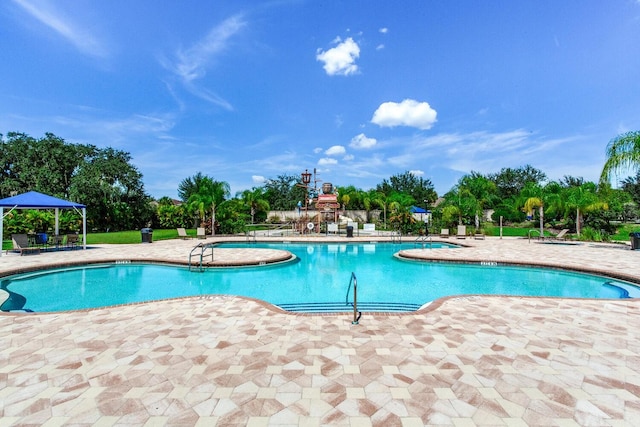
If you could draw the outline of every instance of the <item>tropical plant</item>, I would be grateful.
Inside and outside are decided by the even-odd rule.
[[[576,220],[576,234],[580,237],[582,217],[585,212],[589,212],[597,210],[608,210],[608,203],[601,201],[596,191],[597,190],[596,183],[588,182],[578,186],[570,187],[567,192],[567,206],[571,209],[575,210]]]
[[[534,184],[541,185],[546,179],[546,174],[530,165],[526,165],[518,168],[504,168],[499,172],[494,174],[490,174],[486,177],[496,184],[497,197],[501,200],[518,197],[527,184]]]
[[[600,178],[600,182],[610,182],[613,173],[622,169],[633,168],[640,170],[640,131],[632,131],[619,135],[611,140],[607,146],[606,151],[607,160],[605,162]]]
[[[393,225],[394,229],[398,230],[404,234],[411,230],[412,226],[415,222],[415,220],[409,206],[403,205],[400,201],[396,200],[389,204],[390,211],[389,222]]]
[[[197,213],[202,227],[206,227],[207,218],[206,216],[209,211],[211,212],[211,220],[210,224],[211,230],[211,234],[215,236],[216,216],[216,206],[220,205],[229,195],[230,192],[228,183],[214,180],[210,177],[198,173],[191,179],[187,178],[181,183],[182,187],[181,194],[183,196],[189,194],[187,204],[192,211]]]
[[[520,194],[520,199],[523,211],[527,214],[527,217],[533,219],[535,210],[537,209],[539,214],[539,230],[540,236],[544,236],[544,191],[541,185],[530,182],[526,184]]]
[[[394,193],[403,193],[411,197],[416,201],[431,204],[437,199],[437,194],[431,181],[417,176],[409,171],[389,177],[389,181],[385,180],[376,186],[376,191],[383,193],[388,196]]]
[[[240,198],[246,207],[247,206],[250,212],[251,220],[251,224],[255,224],[255,217],[256,213],[264,213],[265,217],[270,208],[263,189],[261,188],[254,188],[251,190],[246,190],[240,193]]]
[[[469,198],[468,202],[473,213],[474,217],[474,222],[476,229],[480,229],[480,219],[483,215],[485,207],[494,205],[497,199],[496,189],[496,185],[491,181],[477,172],[472,171],[471,174],[463,176],[459,181],[458,185],[459,189],[465,196]]]

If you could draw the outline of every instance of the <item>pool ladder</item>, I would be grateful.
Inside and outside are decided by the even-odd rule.
[[[391,242],[394,243],[398,243],[398,244],[402,243],[402,233],[399,231],[392,231],[391,234]]]
[[[357,279],[355,273],[352,272],[347,290],[345,302],[347,306],[352,304],[353,308],[353,319],[352,324],[355,325],[359,324],[359,320],[362,314],[362,313],[357,310]],[[353,284],[353,303],[349,303],[349,298],[350,290]]]
[[[200,243],[194,247],[191,251],[189,255],[189,270],[192,271],[192,260],[194,256],[199,257],[198,268],[200,272],[204,272],[203,264],[203,260],[205,256],[210,256],[206,253],[207,249],[210,249],[211,262],[214,260],[213,245],[205,243]]]
[[[420,245],[422,245],[423,250],[426,244],[427,245],[428,245],[431,250],[432,246],[432,241],[431,236],[426,235],[424,236],[419,236],[415,239],[414,244],[415,246]]]

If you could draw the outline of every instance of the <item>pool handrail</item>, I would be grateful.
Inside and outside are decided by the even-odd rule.
[[[346,305],[350,305],[349,300],[349,295],[352,283],[353,285],[353,303],[351,304],[353,307],[353,319],[352,324],[355,325],[359,324],[359,320],[362,314],[362,313],[357,310],[357,278],[354,272],[352,272],[350,278],[349,284],[347,290],[346,297],[345,301]]]

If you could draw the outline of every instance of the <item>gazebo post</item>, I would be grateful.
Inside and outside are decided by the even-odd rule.
[[[86,229],[86,207],[83,207],[82,209],[83,223],[83,250],[86,250],[87,230]]]
[[[4,214],[4,207],[0,206],[0,258],[2,255],[3,232]]]

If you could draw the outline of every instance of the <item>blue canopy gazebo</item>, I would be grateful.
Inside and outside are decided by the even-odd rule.
[[[83,221],[83,249],[86,249],[86,206],[81,204],[68,201],[34,191],[30,191],[19,195],[6,198],[0,200],[0,242],[3,242],[3,235],[4,217],[10,213],[14,209],[55,209],[55,235],[59,234],[59,209],[70,209],[81,210]],[[4,212],[5,208],[10,208],[6,215]],[[0,256],[2,256],[2,252],[0,249]]]

